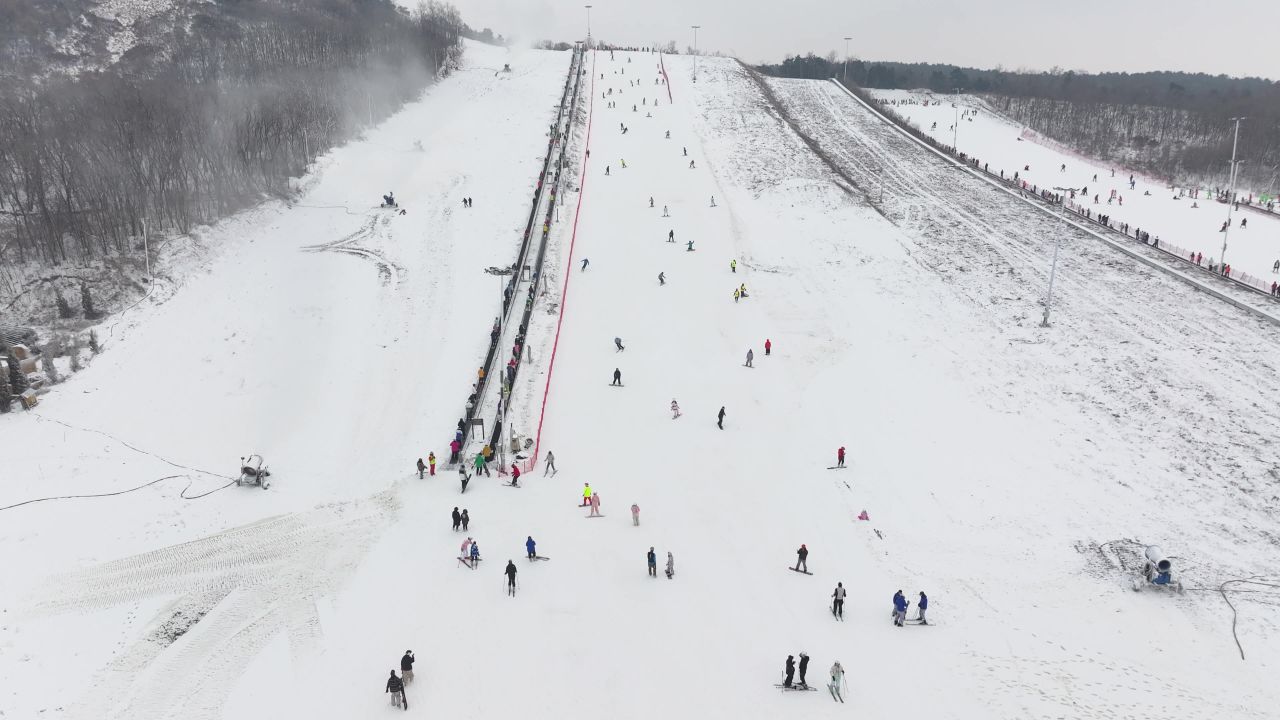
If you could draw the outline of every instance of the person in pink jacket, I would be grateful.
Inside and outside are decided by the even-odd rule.
[[[640,510],[638,504],[633,504],[631,507],[631,512],[633,519],[633,526],[639,526],[639,514]]]
[[[600,516],[600,508],[601,502],[598,492],[593,492],[590,501],[591,507],[590,516]]]

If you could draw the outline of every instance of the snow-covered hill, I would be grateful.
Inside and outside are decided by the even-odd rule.
[[[803,717],[1264,718],[1275,716],[1279,590],[1265,585],[1227,586],[1246,663],[1240,659],[1221,582],[1268,574],[1278,559],[1273,444],[1279,330],[1076,234],[1065,237],[1052,328],[1036,326],[1057,223],[915,145],[828,83],[770,81],[776,109],[740,64],[720,59],[678,57],[600,52],[590,61],[589,122],[573,140],[580,189],[563,198],[540,312],[527,337],[535,371],[521,370],[511,423],[557,456],[554,476],[541,464],[515,489],[481,476],[462,495],[452,470],[419,481],[411,463],[433,448],[442,461],[502,289],[482,268],[511,261],[568,54],[497,55],[487,63],[511,62],[519,78],[495,75],[482,58],[360,142],[335,154],[298,207],[265,209],[224,225],[245,250],[142,318],[114,351],[71,381],[82,395],[43,414],[0,417],[0,436],[33,449],[0,494],[0,508],[34,496],[116,491],[176,472],[194,477],[193,495],[226,482],[170,463],[228,473],[243,452],[263,451],[277,475],[270,491],[233,487],[192,503],[175,497],[185,480],[107,499],[46,502],[0,511],[0,563],[10,571],[1,594],[0,676],[10,679],[0,703],[22,717],[112,718],[587,717]],[[1183,596],[1129,589],[1143,542],[1164,545],[1189,589]],[[820,686],[835,659],[849,671],[847,705],[824,693],[779,693],[784,658],[810,654],[809,683]],[[391,708],[381,684],[407,648],[418,654],[408,713]],[[890,596],[929,593],[931,627],[891,625]],[[778,116],[782,109],[858,187],[836,176]],[[674,579],[647,574],[648,548],[674,555]],[[394,189],[409,213],[390,217],[366,206]],[[475,571],[454,559],[468,534],[486,558]],[[579,508],[585,482],[601,494],[603,518]],[[836,582],[850,589],[842,623],[828,609]],[[298,251],[338,242],[363,250],[360,257]],[[508,596],[501,570],[509,558],[518,563],[519,593]],[[453,506],[469,510],[468,532],[449,529]],[[803,542],[812,576],[788,571]],[[831,469],[838,446],[849,449],[848,469]],[[527,536],[547,562],[524,559]]]

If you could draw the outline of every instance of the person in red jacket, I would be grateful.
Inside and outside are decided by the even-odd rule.
[[[841,446],[838,450],[837,455],[838,462],[837,463],[837,467],[845,467],[845,447]]]
[[[511,467],[511,471],[512,479],[510,484],[515,487],[518,487],[518,481],[521,474],[519,468],[516,463],[512,463]]]
[[[769,356],[771,352],[771,341],[768,339],[766,339],[764,346],[766,356]]]

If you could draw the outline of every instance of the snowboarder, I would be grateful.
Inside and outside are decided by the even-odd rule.
[[[665,134],[665,139],[670,139],[670,132],[668,129]],[[655,79],[655,84],[657,84],[657,79]]]
[[[893,616],[894,624],[899,627],[903,628],[908,604],[901,590],[898,590],[893,597]]]
[[[605,175],[608,176],[611,174],[610,171],[610,166],[607,165]]]
[[[669,551],[667,555],[667,560],[665,572],[667,578],[672,580],[674,573],[674,565],[673,554]]]
[[[839,661],[835,661],[830,671],[830,681],[828,687],[834,699],[843,702],[842,691],[845,672]]]
[[[458,507],[454,507],[452,512],[453,530],[457,532],[460,528],[461,522],[461,515]]]
[[[428,474],[434,477],[436,468],[437,461],[433,451],[429,452],[428,459]]]
[[[785,665],[785,676],[783,686],[786,688],[791,688],[793,684],[793,679],[795,668],[794,656],[788,655]]]
[[[419,474],[419,478],[422,479],[424,475],[426,469],[426,465],[422,458],[418,458],[416,464],[417,470]]]
[[[393,706],[398,707],[402,706],[407,712],[408,706],[404,690],[404,685],[400,678],[396,676],[395,669],[391,670],[389,679],[387,680],[385,692],[391,693]]]
[[[845,459],[846,451],[844,446],[841,446],[837,452],[837,467],[845,467]]]
[[[723,421],[726,414],[725,409],[722,405],[718,413],[718,420],[717,424],[719,429],[723,430]]]
[[[663,210],[663,217],[670,217],[668,207],[667,205],[664,205]]]
[[[601,516],[600,509],[601,501],[598,493],[593,493],[590,500],[591,506],[591,510],[588,516]]]
[[[691,160],[689,164],[689,169],[695,169],[695,161]]]
[[[581,507],[586,507],[590,505],[592,493],[589,483],[584,483],[584,489],[582,494],[583,500]]]
[[[552,452],[548,451],[546,458],[546,465],[544,469],[544,475],[545,477],[549,471],[552,477],[558,472],[557,468],[555,466],[555,459]]]
[[[413,665],[415,658],[412,650],[407,650],[400,660],[402,682],[406,686],[412,682],[414,678]]]
[[[672,419],[677,419],[681,414],[677,401],[673,398],[671,403]]]
[[[683,156],[686,156],[687,158],[687,147],[683,147],[682,145]]]
[[[461,528],[463,532],[468,531],[470,518],[469,513],[467,509],[463,509],[460,516]]]
[[[806,676],[809,657],[805,652],[801,651],[799,654],[800,660],[798,669],[799,671],[799,686],[807,688]]]
[[[613,380],[611,384],[612,385],[622,386],[621,378],[621,374],[620,369],[616,368],[613,374]]]
[[[928,599],[924,591],[919,591],[919,599],[917,604],[918,608],[918,615],[917,619],[921,625],[928,625],[926,618],[926,612],[928,605]]]
[[[730,265],[731,271],[732,273],[736,273],[736,259],[731,259]]]
[[[665,284],[665,276],[664,272],[660,272],[658,276],[658,280],[660,284],[660,286],[664,286]]]
[[[482,474],[486,475],[490,475],[487,465],[485,456],[483,452],[477,454],[474,461],[475,471],[475,475],[478,476]]]
[[[633,525],[638,527],[639,523],[639,515],[640,509],[637,503],[631,506],[631,510],[633,521]]]
[[[687,242],[687,246],[686,251],[690,252],[694,251],[694,240],[690,240]]]
[[[616,348],[615,352],[620,352],[626,350],[622,343],[621,339],[618,336],[614,338]]]
[[[764,345],[765,353],[768,357],[771,353],[771,341],[767,338]]]
[[[536,544],[532,537],[528,535],[525,545],[527,552],[527,556],[529,560],[533,560],[537,558],[536,549]]]
[[[513,462],[511,465],[511,480],[510,485],[513,487],[519,487],[518,481],[521,473],[517,464]]]
[[[714,195],[713,194],[710,198],[710,206],[713,207],[717,207]]]
[[[648,576],[656,578],[656,554],[654,548],[651,546],[647,554]]]
[[[844,599],[846,595],[846,591],[843,587],[842,582],[838,582],[837,586],[833,592],[832,614],[842,620]]]
[[[585,270],[589,264],[589,259],[585,258],[583,258],[582,263],[580,270],[581,271],[585,271]]]
[[[745,366],[749,368],[753,367],[753,360],[754,354],[752,349],[749,349],[746,356]]]
[[[466,463],[459,463],[458,468],[459,478],[461,486],[461,492],[464,493],[471,477],[466,472]]]
[[[800,571],[808,573],[807,566],[807,557],[809,552],[805,544],[802,544],[797,552],[798,559],[796,565],[792,570]]]
[[[504,571],[508,581],[508,594],[514,597],[516,588],[516,579],[517,569],[512,560],[509,559],[508,563]]]

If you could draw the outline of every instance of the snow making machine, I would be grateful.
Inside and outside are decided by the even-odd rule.
[[[241,471],[237,481],[237,485],[257,485],[264,489],[268,488],[270,484],[270,472],[260,455],[253,454],[249,456],[241,458]]]
[[[1172,563],[1164,554],[1161,547],[1150,545],[1145,547],[1145,559],[1142,578],[1134,580],[1133,590],[1141,590],[1144,586],[1173,591],[1179,593],[1183,593],[1183,586],[1180,580],[1176,579],[1173,575]]]

